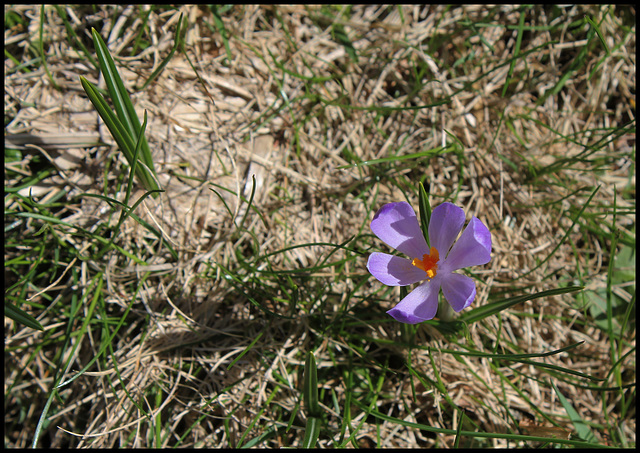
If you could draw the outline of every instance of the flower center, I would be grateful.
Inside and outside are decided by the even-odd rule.
[[[437,268],[437,263],[439,260],[439,252],[435,247],[431,247],[430,254],[424,254],[422,259],[416,258],[412,261],[412,264],[422,270],[425,271],[429,279],[433,278],[436,274]]]

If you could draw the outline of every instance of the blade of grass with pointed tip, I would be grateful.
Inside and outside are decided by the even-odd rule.
[[[343,25],[339,23],[335,23],[332,28],[332,34],[335,41],[341,44],[349,56],[353,59],[357,65],[359,61],[358,56],[356,50],[345,29]]]
[[[321,413],[318,398],[317,369],[314,356],[312,352],[308,352],[305,363],[303,393],[304,402],[307,418],[305,433],[303,441],[303,448],[313,448],[316,444],[319,436],[321,424]]]
[[[420,215],[421,225],[422,231],[427,243],[427,246],[430,247],[429,234],[428,232],[431,215],[431,207],[429,202],[428,195],[425,190],[423,185],[420,181],[418,189]]]
[[[156,79],[159,74],[163,71],[179,47],[184,47],[184,41],[182,36],[181,36],[186,28],[182,23],[183,21],[183,13],[181,13],[178,22],[177,28],[176,28],[174,44],[171,50],[168,55],[152,73],[139,90],[140,91],[144,90],[152,81]],[[186,21],[186,17],[184,20]]]
[[[262,336],[266,330],[262,330],[256,337],[227,367],[227,370],[230,370],[246,353],[250,351],[253,347],[259,340]]]
[[[92,28],[92,34],[98,58],[103,75],[118,118],[126,129],[131,137],[136,137],[140,134],[141,125],[133,104],[107,47],[102,38],[94,28]],[[148,144],[145,138],[143,138],[141,153],[141,160],[150,170],[155,175],[154,165]],[[159,189],[154,179],[150,178],[153,184],[148,190],[155,190]]]
[[[522,37],[524,33],[524,28],[525,14],[522,10],[520,13],[520,18],[518,28],[518,32],[515,45],[514,52],[514,57],[517,57],[520,52]],[[504,97],[507,91],[514,72],[517,61],[515,58],[511,60],[509,69],[504,85],[503,84],[502,97]]]
[[[526,295],[509,298],[481,306],[468,311],[459,317],[459,321],[470,323],[476,322],[487,317],[498,313],[510,307],[519,303],[544,297],[548,297],[578,291],[584,289],[583,287],[579,286],[569,286],[571,287],[559,288]]]
[[[303,390],[305,407],[308,415],[317,417],[321,415],[320,407],[318,401],[317,370],[315,358],[312,352],[309,352],[305,361],[304,380],[304,386]]]
[[[44,330],[43,326],[32,316],[22,310],[18,307],[10,303],[5,301],[4,308],[4,314],[8,317],[19,323],[31,328],[39,330]]]
[[[520,275],[520,279],[521,278],[531,273],[539,268],[551,258],[564,242],[566,240],[576,224],[591,201],[600,188],[602,186],[598,186],[583,205],[578,213],[574,218],[571,225],[567,230],[565,234],[559,242],[547,256],[547,257],[540,262],[534,267],[528,271]]]
[[[554,96],[559,93],[568,81],[572,80],[573,74],[585,65],[587,55],[591,46],[591,42],[595,33],[595,28],[590,28],[587,33],[586,40],[585,38],[586,44],[583,45],[575,58],[571,62],[568,68],[560,78],[560,80],[552,87],[548,89],[540,96],[536,102],[537,106],[543,105],[549,96]]]
[[[558,398],[568,415],[580,439],[589,442],[598,442],[594,434],[575,409],[559,390],[552,380],[551,384]]]
[[[376,409],[354,398],[352,401],[354,405],[362,409],[366,415],[371,416],[384,421],[389,421],[396,425],[408,427],[416,430],[449,435],[458,435],[464,437],[474,438],[503,439],[517,441],[524,441],[547,442],[563,445],[570,445],[574,447],[586,447],[584,448],[603,447],[599,444],[590,442],[578,441],[572,439],[552,438],[537,436],[526,435],[505,433],[456,430],[443,428],[439,428],[406,420],[402,418],[397,418],[380,412]]]
[[[137,140],[130,167],[130,172],[124,203],[127,206],[131,195],[133,181],[133,176],[138,167],[139,155],[142,145],[145,140],[145,134],[147,122],[147,112],[148,111],[144,110],[143,119],[143,123],[139,132],[138,131]],[[121,223],[119,223],[117,229],[119,229]]]
[[[86,292],[83,298],[92,293],[92,299],[82,317],[79,315],[80,307],[85,304],[80,303],[75,310],[72,310],[74,314],[69,319],[65,336],[64,345],[64,349],[70,348],[70,354],[60,354],[53,375],[53,381],[50,386],[45,404],[40,416],[33,435],[32,444],[32,448],[36,448],[43,428],[45,424],[49,419],[48,417],[51,405],[58,395],[57,386],[69,369],[69,365],[75,357],[75,353],[78,347],[82,344],[89,325],[93,319],[93,313],[97,305],[98,301],[103,294],[101,290],[104,282],[103,274],[100,273],[93,279],[92,284],[98,285],[93,292]],[[79,329],[74,324],[76,320],[82,320],[82,324]],[[77,341],[71,342],[72,336]]]
[[[108,49],[102,38],[93,27],[91,31],[94,41],[95,49],[100,63],[100,67],[117,115],[120,120],[128,131],[130,136],[134,137],[138,135],[140,128],[140,123],[131,100]]]
[[[226,52],[229,64],[231,64],[232,56],[230,48],[229,43],[228,33],[221,16],[222,12],[227,11],[223,6],[222,11],[218,11],[218,5],[215,4],[210,6],[213,16],[214,23],[216,30],[220,33]]]
[[[611,53],[611,52],[601,31],[599,27],[589,16],[585,15],[586,20],[595,31],[603,46],[606,52],[606,53],[608,57]]]
[[[62,20],[67,34],[67,38],[72,47],[78,47],[89,61],[94,66],[96,70],[100,69],[98,62],[95,60],[89,51],[80,39],[71,25],[68,20],[64,9],[58,5],[54,5],[59,16]]]
[[[135,153],[135,145],[132,137],[119,119],[112,111],[106,101],[95,86],[83,77],[80,76],[81,83],[87,95],[106,125],[131,167]],[[146,166],[145,165],[136,166],[136,174],[145,188],[148,190],[160,190]]]
[[[42,5],[40,12],[39,35],[38,49],[43,67],[48,77],[55,89],[60,90],[60,86],[57,84],[49,70],[46,60],[46,57],[44,51],[43,37],[44,21],[44,5]]]
[[[405,155],[388,157],[350,164],[337,167],[337,169],[346,169],[354,167],[369,165],[375,165],[385,163],[393,163],[399,161],[424,157],[432,157],[452,152],[458,151],[458,145],[453,144],[444,148],[442,147],[438,147],[425,151]]]
[[[90,100],[107,126],[114,139],[125,155],[128,161],[132,160],[134,153],[134,144],[130,134],[126,128],[115,114],[111,110],[108,104],[104,98],[99,92],[97,87],[80,75],[81,83]]]

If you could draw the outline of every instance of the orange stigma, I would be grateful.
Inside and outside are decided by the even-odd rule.
[[[435,247],[431,247],[430,254],[424,254],[422,258],[423,259],[415,258],[412,262],[413,265],[425,271],[429,279],[433,278],[436,274],[437,268],[437,263],[439,260],[439,252]]]

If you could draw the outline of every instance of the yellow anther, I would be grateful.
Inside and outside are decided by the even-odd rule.
[[[430,254],[424,254],[422,258],[423,259],[415,258],[412,262],[413,265],[426,272],[427,276],[430,280],[432,278],[436,275],[437,267],[437,263],[439,260],[439,252],[435,247],[431,247]]]

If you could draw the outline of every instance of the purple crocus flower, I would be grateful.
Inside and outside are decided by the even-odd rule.
[[[491,259],[491,234],[487,227],[477,218],[473,217],[456,242],[455,240],[465,223],[465,215],[462,208],[448,202],[443,203],[433,209],[428,229],[431,248],[428,247],[413,209],[407,202],[394,202],[382,206],[375,215],[371,223],[371,229],[376,236],[390,246],[410,257],[411,259],[375,252],[370,255],[367,265],[369,272],[382,283],[391,286],[406,286],[425,280],[387,313],[400,322],[413,324],[432,319],[436,314],[438,307],[438,296],[441,287],[446,299],[456,313],[471,305],[476,295],[476,285],[472,278],[453,271],[471,266],[486,264]]]

